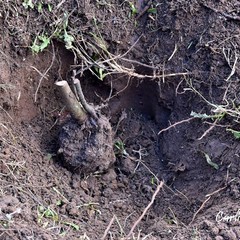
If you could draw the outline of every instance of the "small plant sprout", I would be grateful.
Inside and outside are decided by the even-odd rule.
[[[39,4],[38,2],[37,10],[40,14],[43,10],[43,5],[41,1]]]
[[[51,12],[52,12],[52,6],[53,5],[49,4],[46,6],[48,7],[48,11]]]
[[[22,4],[23,5],[25,9],[31,8],[32,10],[34,8],[34,4],[33,4],[32,0],[24,0]]]
[[[152,185],[156,185],[158,181],[155,177],[156,176],[152,176],[151,179],[151,183]]]
[[[62,206],[63,205],[63,201],[61,200],[57,200],[56,205],[57,206]]]
[[[99,80],[103,81],[103,80],[106,76],[107,74],[104,73],[104,69],[99,67],[97,67],[95,66],[94,68],[97,73],[97,76]]]
[[[123,140],[117,140],[114,145],[115,149],[115,155],[120,156],[127,156],[129,155],[126,150],[125,148],[125,144],[121,141]]]
[[[36,37],[31,48],[34,53],[38,53],[43,51],[43,50],[49,46],[50,42],[50,37],[49,37],[44,34],[41,35]]]
[[[66,49],[72,49],[73,47],[74,37],[67,32],[68,24],[68,15],[66,14],[64,14],[63,33],[64,31],[63,36],[60,35],[60,39],[62,37],[64,42],[65,44]]]
[[[131,12],[131,16],[135,16],[138,12],[136,7],[135,6],[132,2],[129,2]]]
[[[231,132],[236,139],[240,139],[240,131],[238,131],[231,129],[227,129],[227,131]]]
[[[43,221],[43,219],[49,219],[55,222],[58,222],[59,221],[59,217],[57,213],[52,209],[50,207],[46,208],[42,206],[40,206],[37,208],[38,218],[38,223],[42,223]]]

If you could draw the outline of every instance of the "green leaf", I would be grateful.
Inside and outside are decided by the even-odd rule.
[[[134,15],[138,13],[138,12],[134,4],[130,2],[129,3],[132,15]]]
[[[50,43],[50,38],[44,35],[38,37],[41,42],[40,47],[40,51],[43,51],[47,46],[48,48],[48,46]]]
[[[240,139],[240,131],[238,131],[231,129],[227,129],[227,131],[229,131],[233,134],[236,139]]]
[[[31,8],[32,10],[34,8],[34,4],[33,4],[32,0],[24,0],[22,4],[23,5],[25,9]]]
[[[74,41],[74,37],[73,36],[68,34],[66,30],[64,32],[64,40],[66,49],[70,49],[74,46],[72,45]]]
[[[48,4],[48,11],[51,12],[52,12],[52,8],[51,4]]]
[[[42,52],[45,48],[47,48],[50,43],[50,38],[45,35],[41,35],[37,37],[36,37],[34,41],[32,46],[31,47],[32,51],[36,53]]]
[[[104,77],[105,79],[106,74],[104,73],[104,69],[100,68],[98,68],[98,72],[99,76],[98,76],[101,81],[103,81]]]
[[[40,14],[42,11],[42,3],[39,3],[37,9]]]
[[[67,222],[63,222],[64,225],[71,226],[74,230],[79,231],[80,229],[79,225],[73,223]]]
[[[56,203],[57,206],[61,206],[63,202],[61,201],[63,200],[58,200]]]
[[[157,9],[155,8],[150,8],[150,10],[149,8],[147,12],[149,13],[156,14],[157,13]]]
[[[207,163],[211,166],[217,170],[219,169],[219,168],[218,164],[217,164],[213,162],[212,161],[209,156],[208,154],[204,153]]]

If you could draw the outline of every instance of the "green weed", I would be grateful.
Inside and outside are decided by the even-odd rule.
[[[150,10],[149,8],[147,12],[153,14],[157,14],[157,9],[155,8],[150,8]]]
[[[226,129],[227,131],[231,132],[236,139],[240,139],[240,131],[238,131],[231,129]]]
[[[55,222],[58,222],[59,221],[59,217],[57,213],[52,209],[50,207],[46,208],[42,206],[40,206],[37,208],[38,218],[38,223],[42,223],[43,221],[43,219],[49,219]]]
[[[26,10],[27,9],[30,8],[30,9],[34,9],[34,5],[32,1],[33,0],[24,0],[22,4]]]
[[[38,53],[43,51],[43,50],[49,46],[50,42],[50,37],[46,36],[48,35],[43,34],[42,35],[35,37],[35,39],[31,47],[31,49],[34,53]]]
[[[132,2],[129,2],[131,12],[131,16],[135,16],[138,12],[136,7],[135,6]]]
[[[114,149],[115,147],[114,151],[116,156],[121,156],[125,155],[123,156],[128,156],[128,154],[125,148],[125,144],[120,140],[117,140],[114,145]]]

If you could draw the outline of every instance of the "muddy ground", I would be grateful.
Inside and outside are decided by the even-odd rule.
[[[0,1],[0,192],[0,239],[149,239],[205,239],[228,240],[240,239],[240,160],[239,132],[232,134],[231,130],[239,131],[240,77],[239,53],[240,21],[240,5],[238,0],[200,1],[191,0],[173,1],[125,1],[32,1],[10,1]],[[113,144],[116,160],[105,172],[80,173],[66,167],[58,153],[60,134],[72,120],[54,83],[64,79],[70,81],[73,68],[79,70],[79,77],[88,102],[96,106],[101,106],[101,112],[111,121]],[[32,53],[31,47],[35,38],[43,33],[51,38],[47,48],[37,54]],[[54,33],[60,22],[74,39],[72,43],[76,49],[66,46],[66,41]],[[149,203],[160,182],[165,182],[150,208],[130,235],[130,230]],[[98,79],[100,72],[89,62],[91,58],[101,62],[105,73],[112,73],[102,79]],[[82,56],[75,50],[81,48]],[[62,20],[68,14],[68,22]]]

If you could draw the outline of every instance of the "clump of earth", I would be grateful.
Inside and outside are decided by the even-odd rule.
[[[115,160],[115,155],[113,149],[112,129],[107,117],[101,116],[96,123],[92,118],[92,124],[90,120],[89,120],[81,125],[74,119],[65,124],[62,128],[59,135],[59,148],[58,153],[61,154],[61,161],[63,161],[66,166],[79,173],[85,175],[96,172],[102,173],[109,169],[114,164]]]

